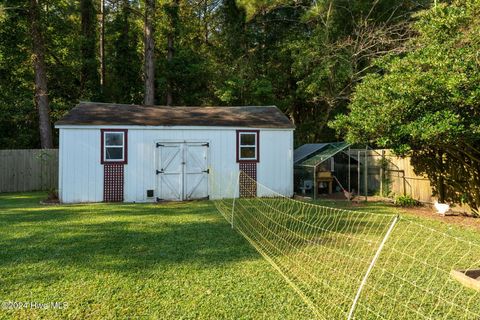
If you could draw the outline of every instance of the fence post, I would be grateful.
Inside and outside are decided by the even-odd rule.
[[[357,151],[357,185],[358,189],[357,192],[360,197],[361,194],[361,155],[360,151]]]
[[[384,172],[385,154],[385,150],[382,149],[381,154],[380,172],[380,194],[382,198],[384,195]]]
[[[231,227],[233,230],[234,226],[234,213],[236,196],[237,192],[237,187],[239,191],[239,181],[241,172],[240,170],[237,176],[236,183],[234,186],[233,197],[232,209],[231,216]],[[240,198],[240,195],[238,191],[238,195]]]
[[[350,145],[348,148],[348,192],[352,193],[351,186],[351,158]]]
[[[365,189],[365,201],[369,200],[368,199],[368,145],[365,150],[365,175],[364,179]]]
[[[399,217],[400,216],[396,215],[393,220],[383,239],[372,260],[363,278],[353,302],[347,319],[351,320],[354,314],[355,310],[357,304],[364,287],[373,268],[375,264],[378,259],[383,248],[399,218]]]

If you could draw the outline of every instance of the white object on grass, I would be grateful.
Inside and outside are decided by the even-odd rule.
[[[450,208],[449,204],[440,203],[436,200],[435,199],[434,206],[435,208],[439,214],[444,215],[450,210]]]

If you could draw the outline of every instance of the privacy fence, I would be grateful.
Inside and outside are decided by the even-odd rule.
[[[0,192],[19,192],[54,189],[58,188],[58,149],[22,149],[20,150],[0,150]]]
[[[410,157],[401,158],[396,156],[389,150],[368,150],[361,155],[362,167],[362,183],[365,163],[368,165],[367,173],[368,179],[368,194],[380,194],[384,196],[399,195],[409,195],[413,198],[423,202],[432,202],[432,189],[428,177],[416,174],[410,162]],[[365,162],[365,156],[367,159]]]

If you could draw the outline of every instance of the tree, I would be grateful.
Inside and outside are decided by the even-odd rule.
[[[403,52],[405,43],[411,35],[409,27],[411,14],[418,10],[419,5],[412,5],[410,1],[393,1],[389,0],[377,1],[330,1],[324,1],[313,7],[305,14],[304,18],[310,30],[310,37],[307,41],[302,37],[294,40],[289,44],[293,59],[292,70],[294,75],[297,79],[297,93],[301,98],[303,105],[300,110],[296,109],[292,116],[302,125],[299,129],[299,133],[304,135],[304,139],[311,142],[333,139],[334,133],[329,130],[327,123],[337,114],[344,113],[351,96],[352,88],[368,73],[374,71],[371,61],[376,58],[390,53]]]
[[[172,0],[172,2],[166,6],[167,15],[169,20],[167,39],[167,62],[168,68],[167,72],[170,73],[167,75],[166,92],[166,105],[170,107],[173,103],[173,82],[172,80],[173,76],[171,70],[172,70],[174,54],[175,50],[175,38],[178,32],[179,16],[179,0]]]
[[[259,0],[244,0],[237,2],[242,5],[237,10],[235,1],[225,1],[221,9],[227,19],[223,23],[222,31],[226,34],[224,46],[231,52],[237,54],[237,59],[227,58],[232,62],[226,64],[219,77],[222,81],[217,85],[216,92],[219,99],[228,103],[255,104],[276,104],[289,116],[296,125],[296,143],[327,141],[334,138],[334,132],[325,125],[337,114],[345,112],[351,93],[351,88],[366,74],[371,71],[371,61],[375,58],[389,53],[402,51],[406,40],[411,36],[409,27],[411,14],[417,11],[423,4],[427,5],[431,1],[365,0],[358,1],[340,0],[330,0],[311,2],[293,2],[282,0],[267,1]]]
[[[50,111],[48,94],[46,70],[45,63],[45,51],[44,42],[40,20],[40,6],[37,0],[30,0],[29,13],[30,34],[32,39],[32,56],[35,79],[35,103],[38,110],[40,139],[42,148],[53,148],[53,144],[52,131],[50,119]]]
[[[155,15],[155,0],[146,0],[145,3],[144,26],[144,41],[145,59],[144,66],[145,92],[144,103],[147,105],[154,105],[155,89],[155,71],[154,48],[155,45],[154,40],[154,30],[153,23]]]
[[[276,105],[296,123],[295,143],[331,141],[333,130],[325,129],[324,123],[339,113],[345,112],[353,87],[366,74],[379,68],[371,63],[372,59],[393,51],[402,51],[412,15],[421,5],[428,5],[432,0],[323,0],[319,1],[261,0],[164,0],[160,2],[156,0],[41,0],[41,28],[45,50],[44,57],[52,122],[61,117],[81,99],[98,99],[106,102],[129,103],[165,103],[172,105]],[[4,0],[0,15],[0,137],[1,147],[39,147],[41,138],[31,128],[37,126],[38,115],[30,100],[33,75],[31,56],[28,5],[20,0]],[[93,16],[99,12],[98,21]]]
[[[96,100],[99,96],[100,83],[98,62],[97,55],[97,43],[96,20],[96,11],[94,5],[93,0],[80,0],[81,24],[81,47],[82,63],[80,79],[80,89],[82,98],[87,99]]]
[[[104,94],[105,84],[106,69],[105,68],[105,14],[106,16],[105,9],[105,0],[100,0],[100,15],[99,19],[100,25],[99,48],[100,74],[100,82],[102,96]]]
[[[415,26],[418,36],[409,43],[408,53],[404,55],[392,55],[376,61],[379,72],[366,76],[362,83],[356,87],[348,115],[340,116],[331,124],[338,132],[345,133],[348,142],[365,142],[383,147],[393,148],[399,155],[412,155],[412,163],[418,174],[427,174],[434,188],[434,193],[443,201],[467,202],[476,214],[480,207],[480,125],[480,65],[478,57],[480,50],[480,3],[475,0],[459,0],[450,5],[443,4],[421,13]]]
[[[134,5],[128,0],[122,0],[117,6],[111,8],[112,12],[110,14],[113,18],[106,26],[107,31],[106,60],[107,69],[106,82],[106,99],[108,102],[129,103],[140,103],[145,102],[145,82],[142,82],[142,64],[144,68],[141,55],[142,41],[142,21],[138,12],[139,6],[131,7]]]

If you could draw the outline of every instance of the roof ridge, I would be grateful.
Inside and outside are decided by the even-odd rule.
[[[151,105],[139,104],[117,103],[101,102],[91,101],[81,101],[74,107],[84,104],[97,104],[109,106],[128,106],[149,107],[153,107],[176,108],[239,108],[254,107],[252,108],[260,107],[264,108],[266,107],[271,108],[275,108],[280,109],[275,105],[238,105],[232,106],[210,105],[204,105],[206,106],[198,105],[179,105],[175,106],[159,105]]]

